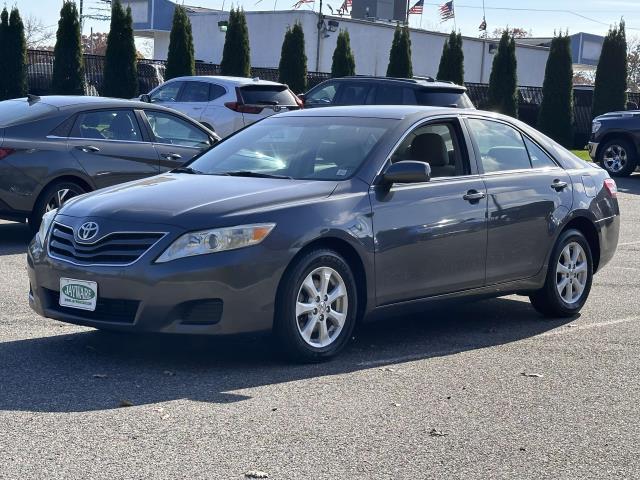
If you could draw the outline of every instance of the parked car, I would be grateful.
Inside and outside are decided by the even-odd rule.
[[[591,137],[587,147],[591,157],[601,165],[611,176],[624,177],[631,175],[640,165],[640,111],[636,110],[627,111],[613,112],[598,116],[593,120]]]
[[[45,97],[32,97],[0,102],[0,218],[22,222],[28,220],[33,229],[37,229],[43,214],[62,205],[67,200],[77,195],[101,188],[154,175],[175,168],[212,145],[218,138],[215,134],[184,115],[162,107],[140,102],[96,97],[53,96]]]
[[[603,169],[583,161],[527,125],[506,116],[471,110],[407,106],[403,107],[341,107],[305,110],[272,116],[223,141],[187,165],[166,174],[72,199],[57,211],[48,212],[28,252],[31,307],[43,317],[110,330],[220,335],[273,329],[285,350],[298,360],[318,360],[336,355],[350,340],[355,323],[378,312],[415,307],[431,300],[525,294],[543,315],[565,317],[577,314],[587,300],[593,275],[611,260],[617,245],[620,222],[615,183]]]
[[[466,87],[447,82],[437,81],[429,77],[411,79],[363,76],[337,78],[325,81],[317,85],[302,96],[305,108],[310,108],[345,105],[421,105],[466,108],[475,108],[466,93]]]
[[[190,76],[171,79],[145,95],[140,95],[140,100],[169,107],[182,112],[194,119],[199,121],[223,138],[256,121],[279,112],[300,109],[301,102],[286,85],[269,81],[240,77],[216,76]]]

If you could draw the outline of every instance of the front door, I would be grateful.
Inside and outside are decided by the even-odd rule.
[[[381,305],[484,286],[487,232],[485,219],[487,204],[485,186],[468,154],[468,145],[458,119],[447,119],[429,123],[413,129],[390,158],[390,163],[409,159],[430,163],[432,178],[428,183],[394,185],[390,188],[379,185],[372,188],[370,195],[373,211],[373,221],[375,244],[377,301]]]
[[[158,174],[157,155],[151,143],[142,137],[141,130],[133,110],[125,109],[113,109],[111,110],[98,110],[80,113],[76,121],[69,139],[68,144],[71,153],[78,161],[82,167],[93,180],[97,188],[101,188]]]
[[[504,122],[470,117],[467,122],[479,158],[488,195],[487,285],[532,277],[540,271],[551,248],[557,223],[571,210],[573,196],[570,176],[538,145],[526,135]]]

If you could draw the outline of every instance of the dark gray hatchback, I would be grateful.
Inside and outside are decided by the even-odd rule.
[[[218,138],[214,133],[182,114],[160,106],[126,100],[95,97],[50,96],[18,99],[0,102],[0,218],[23,222],[28,219],[33,228],[37,229],[43,214],[77,195],[101,188],[162,173],[180,165],[213,144]]]
[[[170,173],[81,196],[47,215],[28,252],[31,305],[39,314],[68,322],[111,330],[201,334],[225,334],[273,330],[287,352],[298,359],[315,360],[333,356],[346,345],[356,322],[393,308],[414,307],[428,301],[464,297],[500,296],[516,292],[529,295],[534,307],[548,317],[576,315],[587,299],[593,275],[612,258],[618,242],[619,214],[615,184],[603,169],[584,162],[525,124],[504,116],[471,110],[419,107],[338,107],[275,115],[228,138],[187,165]]]

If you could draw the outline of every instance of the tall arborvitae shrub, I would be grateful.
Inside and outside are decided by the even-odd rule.
[[[279,66],[279,81],[286,84],[296,93],[301,93],[306,90],[307,82],[307,58],[305,52],[304,32],[300,23],[296,22],[292,27],[288,28],[283,41]]]
[[[489,83],[488,96],[489,108],[497,112],[505,114],[513,117],[517,117],[518,100],[517,91],[517,62],[515,52],[515,40],[510,36],[509,32],[505,31],[502,36],[499,45],[498,50],[494,58]]]
[[[52,78],[52,93],[64,95],[84,95],[84,69],[81,45],[80,22],[78,11],[75,3],[66,0],[61,8],[54,52],[54,62]]]
[[[176,5],[174,12],[168,52],[166,69],[165,74],[165,80],[181,76],[195,75],[195,62],[192,31],[191,24],[184,7]]]
[[[411,43],[409,29],[407,26],[400,28],[398,24],[395,30],[389,57],[389,62],[387,70],[387,77],[408,78],[413,78],[411,54]]]
[[[350,46],[350,38],[347,30],[341,30],[338,35],[336,47],[333,54],[331,72],[331,76],[335,78],[355,75],[355,58]]]
[[[611,28],[605,38],[596,72],[595,84],[592,113],[594,117],[611,111],[623,110],[626,105],[627,93],[626,95],[628,70],[627,46],[624,20],[618,26]]]
[[[104,81],[101,94],[109,97],[130,98],[135,97],[138,93],[137,58],[132,26],[132,19],[130,6],[125,12],[120,0],[113,0],[110,29],[107,39],[104,73]]]
[[[10,12],[7,34],[4,40],[7,42],[7,55],[0,59],[0,70],[5,78],[6,86],[2,99],[9,98],[16,98],[25,96],[27,91],[26,52],[26,42],[23,23],[18,10],[15,6]]]
[[[221,73],[225,75],[247,77],[251,76],[250,54],[250,50],[247,23],[244,11],[239,8],[235,11],[232,7],[230,13],[228,27],[226,32],[221,65]]]
[[[11,55],[9,44],[9,14],[5,6],[0,14],[0,64],[4,67],[4,63]],[[7,77],[4,75],[0,75],[0,100],[8,99],[7,92]],[[1,68],[0,71],[5,72],[5,68]]]
[[[552,39],[548,60],[546,66],[543,87],[543,99],[539,113],[538,126],[541,131],[568,148],[573,147],[573,72],[572,63],[571,40],[569,36],[560,34]]]
[[[437,79],[442,80],[451,81],[461,86],[464,82],[464,56],[462,46],[462,37],[460,33],[456,34],[453,30],[448,39],[445,41],[437,75]]]

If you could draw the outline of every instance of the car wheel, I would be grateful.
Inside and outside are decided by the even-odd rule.
[[[598,158],[600,164],[611,176],[622,177],[628,176],[636,170],[637,162],[637,156],[634,146],[626,140],[621,138],[616,138],[605,143],[600,150]]]
[[[577,230],[568,230],[560,236],[552,253],[544,287],[530,296],[531,303],[536,310],[548,317],[569,317],[578,313],[586,302],[591,288],[593,275],[593,267],[591,249],[583,234]]]
[[[281,285],[278,297],[274,326],[276,336],[284,352],[295,361],[311,362],[329,359],[339,353],[348,342],[356,322],[357,311],[357,292],[356,283],[351,269],[345,260],[335,251],[317,248],[297,260],[288,271]]]
[[[29,219],[29,226],[35,233],[40,225],[42,217],[45,213],[56,208],[60,208],[66,201],[78,195],[85,193],[85,189],[76,183],[68,181],[63,181],[50,184],[41,194]]]

